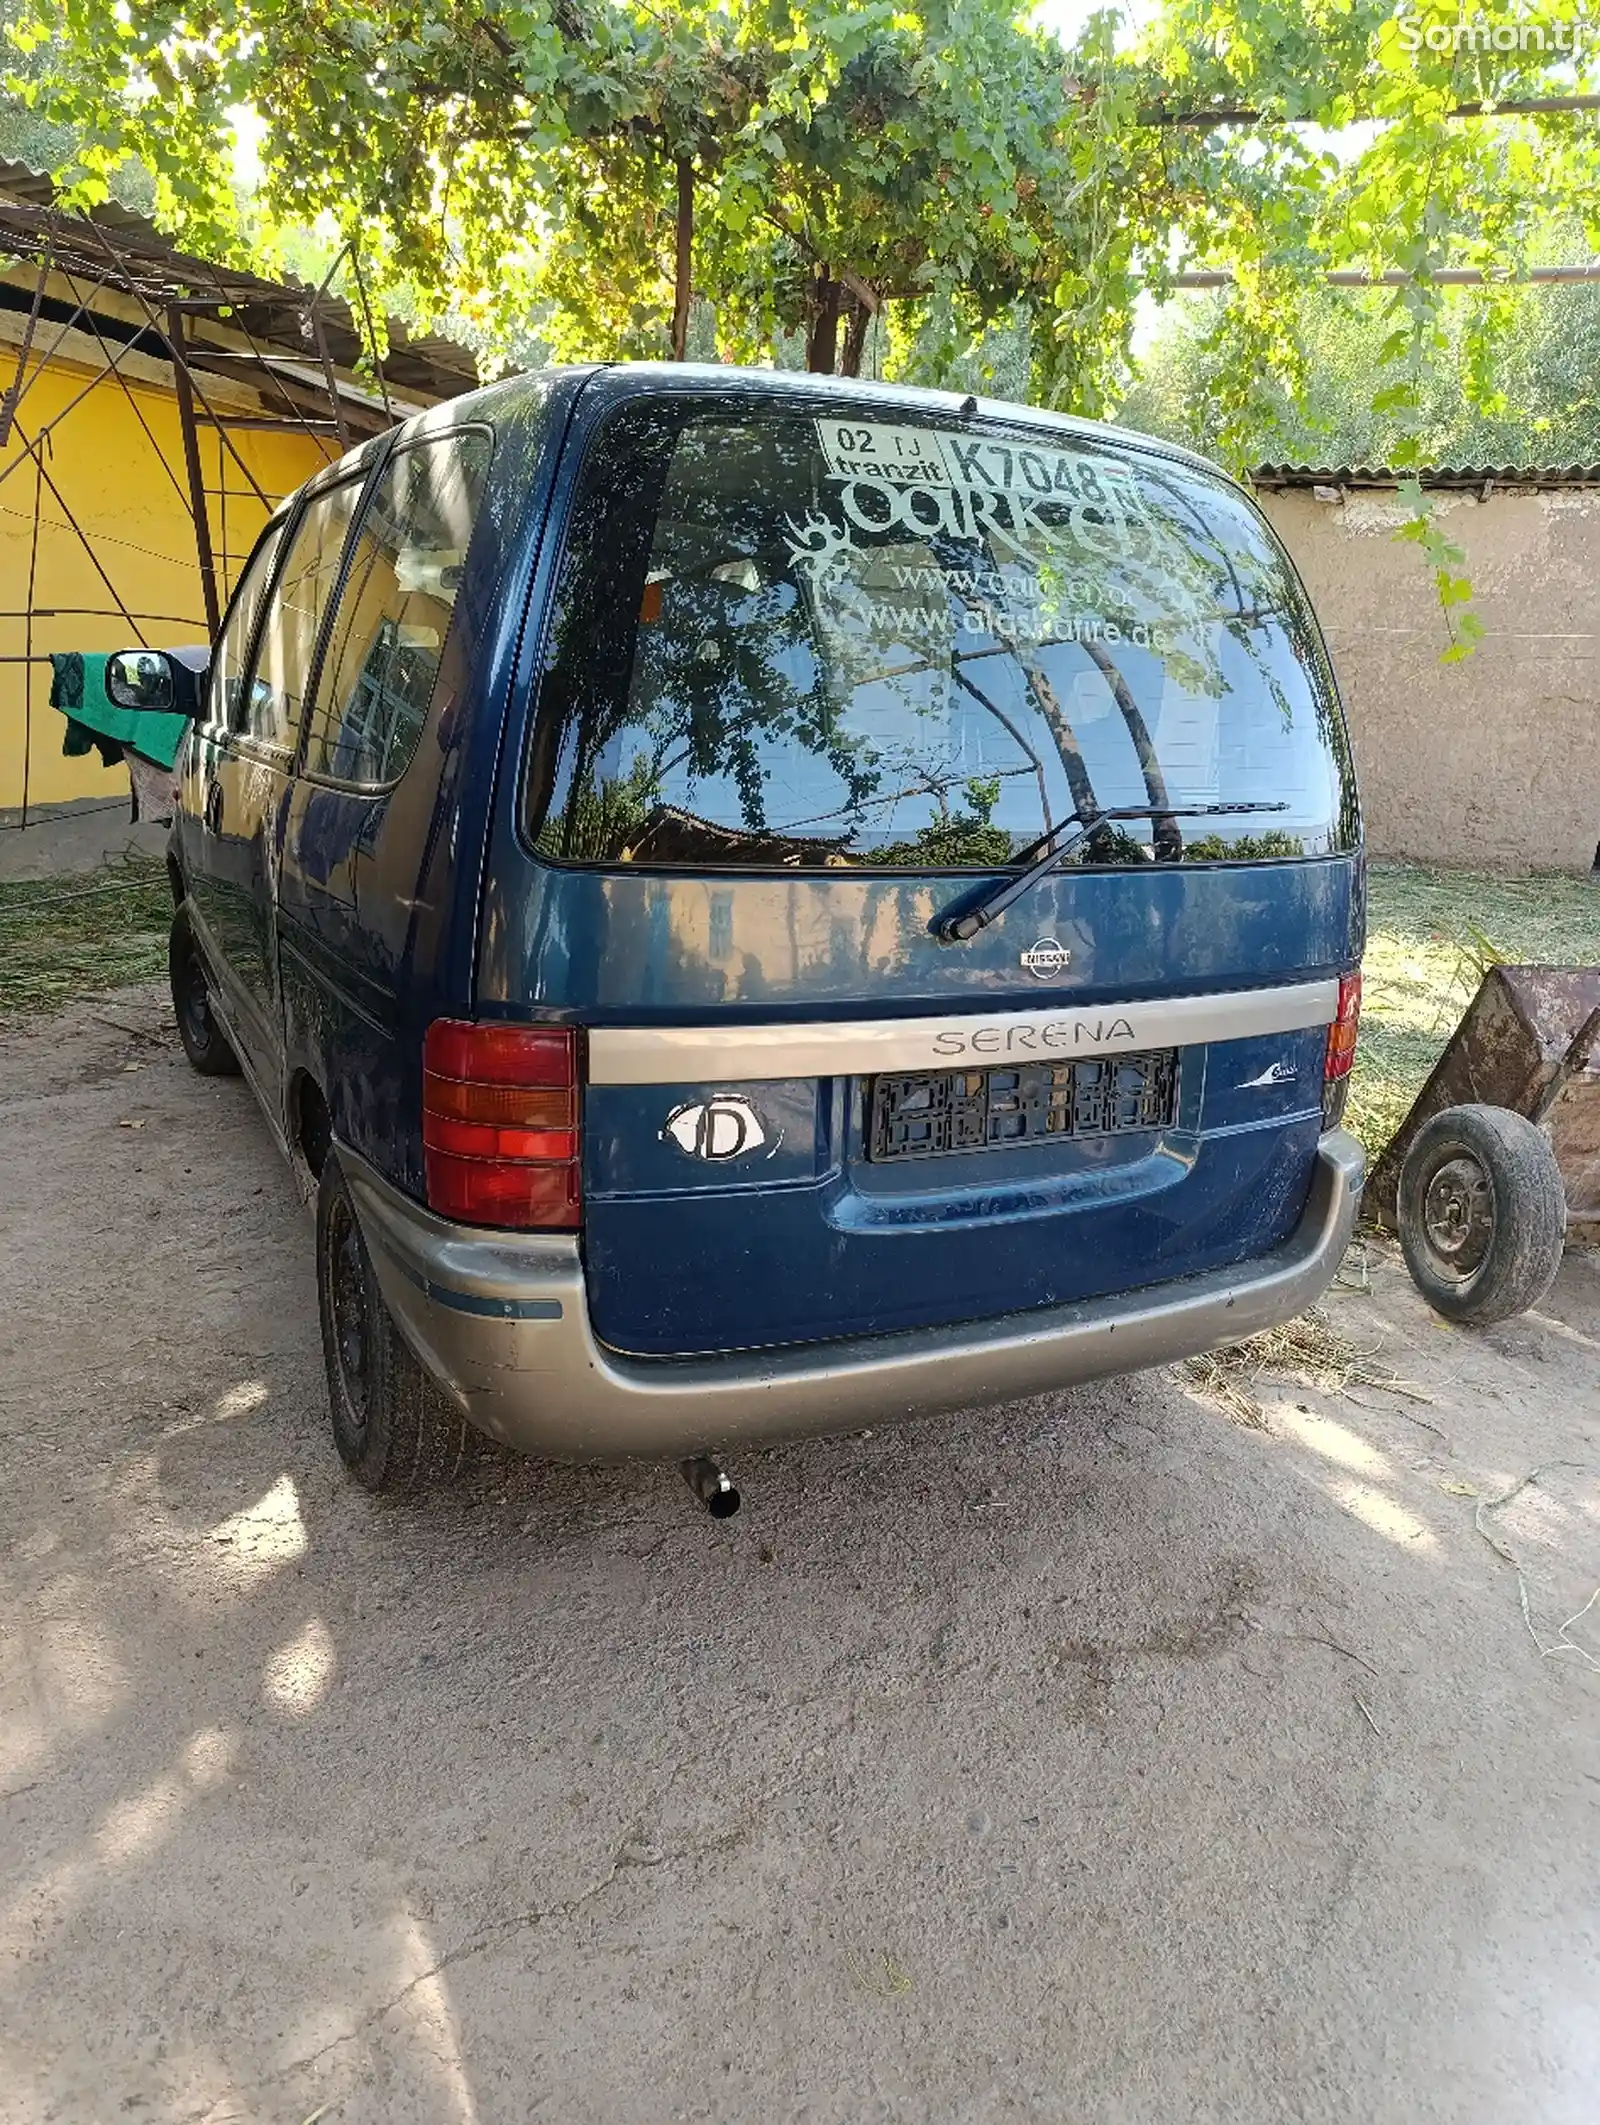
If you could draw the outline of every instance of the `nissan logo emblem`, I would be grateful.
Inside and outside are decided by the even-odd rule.
[[[1071,951],[1054,938],[1041,938],[1020,954],[1020,965],[1036,978],[1042,980],[1065,971],[1071,962]]]

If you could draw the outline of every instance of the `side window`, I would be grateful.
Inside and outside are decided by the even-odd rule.
[[[308,730],[304,769],[339,781],[372,787],[396,782],[413,756],[430,707],[491,455],[491,438],[480,430],[440,436],[397,452],[377,479],[355,543]]]
[[[283,526],[281,522],[267,534],[248,562],[229,607],[225,623],[214,650],[210,669],[207,718],[212,724],[229,725],[237,723],[241,680],[262,598],[282,539]]]
[[[318,494],[305,508],[292,534],[262,628],[252,683],[230,719],[232,729],[265,743],[286,749],[292,748],[299,725],[322,619],[337,585],[341,553],[363,482],[356,478]]]

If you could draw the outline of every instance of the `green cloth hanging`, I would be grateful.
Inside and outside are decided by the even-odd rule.
[[[53,673],[49,704],[69,719],[62,752],[69,755],[88,750],[83,732],[127,746],[163,768],[172,768],[189,719],[177,713],[125,709],[110,701],[104,679],[110,655],[70,652],[51,654]]]

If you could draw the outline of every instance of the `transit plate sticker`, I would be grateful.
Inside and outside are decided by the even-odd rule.
[[[992,437],[973,437],[919,427],[817,417],[814,427],[832,477],[847,482],[869,481],[891,486],[960,489],[994,495],[1014,495],[1107,509],[1121,516],[1143,516],[1143,500],[1132,468],[1101,455]]]
[[[832,475],[843,480],[865,479],[905,484],[946,486],[950,484],[938,434],[922,427],[878,424],[818,417],[815,429]]]

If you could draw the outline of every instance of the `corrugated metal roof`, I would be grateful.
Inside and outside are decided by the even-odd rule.
[[[100,277],[106,268],[106,248],[120,254],[157,307],[170,290],[225,300],[237,314],[232,321],[265,348],[289,352],[301,361],[316,359],[307,312],[316,291],[297,282],[279,282],[182,252],[149,218],[108,200],[87,213],[51,215],[57,189],[50,175],[22,162],[0,159],[0,255],[35,259],[48,238],[60,269]],[[430,401],[457,396],[477,386],[476,360],[469,350],[437,335],[411,335],[402,321],[390,317],[383,377],[398,392]],[[331,360],[340,370],[354,368],[362,350],[352,311],[342,299],[324,295],[315,301]]]
[[[1270,464],[1257,467],[1248,475],[1255,486],[1271,488],[1393,488],[1414,475],[1424,489],[1484,490],[1502,487],[1545,488],[1600,486],[1600,465],[1574,465],[1555,467],[1499,466],[1443,466],[1423,468],[1415,473],[1379,466],[1314,467],[1301,464]]]

